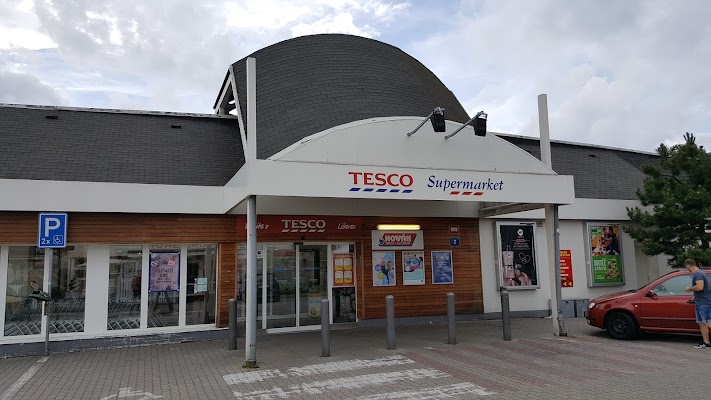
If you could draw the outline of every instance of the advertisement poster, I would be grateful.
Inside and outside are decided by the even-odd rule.
[[[620,224],[588,224],[588,237],[590,245],[590,259],[592,282],[592,286],[614,286],[624,284],[624,275],[620,242]]]
[[[573,280],[572,261],[571,250],[564,250],[560,249],[560,267],[561,283],[561,287],[573,287]]]
[[[514,289],[534,289],[538,288],[537,266],[535,248],[535,223],[497,223],[497,227],[499,242],[499,275],[501,286]]]
[[[164,292],[179,291],[180,252],[150,252],[150,258],[149,281],[149,292]]]
[[[453,284],[453,272],[452,251],[432,251],[431,255],[432,259],[432,284]]]
[[[333,254],[333,287],[354,287],[354,253],[349,253],[347,254]]]
[[[403,285],[425,285],[425,275],[424,252],[420,251],[402,251],[403,261]]]
[[[373,251],[372,256],[373,286],[396,286],[395,260],[395,251]]]

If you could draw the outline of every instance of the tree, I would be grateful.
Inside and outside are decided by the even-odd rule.
[[[657,150],[660,157],[660,166],[645,165],[642,169],[646,176],[643,187],[637,190],[637,196],[646,210],[639,207],[627,208],[628,215],[634,224],[625,228],[629,235],[642,244],[644,253],[648,255],[664,254],[671,257],[668,263],[671,267],[682,268],[685,258],[691,258],[701,265],[711,266],[711,248],[709,244],[711,238],[711,154],[696,144],[694,135],[687,132],[684,136],[685,143],[668,147],[662,143]]]

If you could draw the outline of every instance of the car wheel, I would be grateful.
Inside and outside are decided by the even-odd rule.
[[[634,318],[628,314],[623,312],[612,312],[606,319],[606,329],[610,336],[616,339],[623,340],[627,340],[635,338],[639,334],[639,329]]]

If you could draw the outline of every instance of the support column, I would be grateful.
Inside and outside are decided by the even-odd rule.
[[[256,363],[256,339],[257,317],[257,247],[256,226],[257,222],[256,213],[256,196],[253,195],[248,197],[247,202],[247,271],[246,278],[247,282],[246,289],[246,323],[245,346],[245,364],[253,367]]]
[[[548,257],[550,293],[551,302],[550,302],[553,327],[554,334],[560,335],[560,326],[559,322],[561,299],[560,286],[560,272],[559,267],[560,261],[558,235],[557,234],[557,215],[557,205],[545,205],[545,222],[547,250]],[[538,99],[539,123],[541,158],[542,162],[552,169],[552,161],[550,141],[547,99],[547,94],[539,94]]]

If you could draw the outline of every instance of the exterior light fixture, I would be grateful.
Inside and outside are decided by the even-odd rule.
[[[470,124],[473,126],[476,136],[486,136],[487,122],[488,115],[484,111],[480,111],[472,118],[452,133],[446,136],[445,135],[445,140],[455,135],[460,131]]]
[[[433,128],[435,132],[446,132],[446,125],[445,121],[444,114],[445,109],[440,107],[436,107],[415,129],[407,134],[408,137],[415,133],[429,120],[431,121]]]
[[[377,230],[393,230],[397,231],[412,230],[420,230],[421,228],[419,224],[378,224],[377,226]]]

